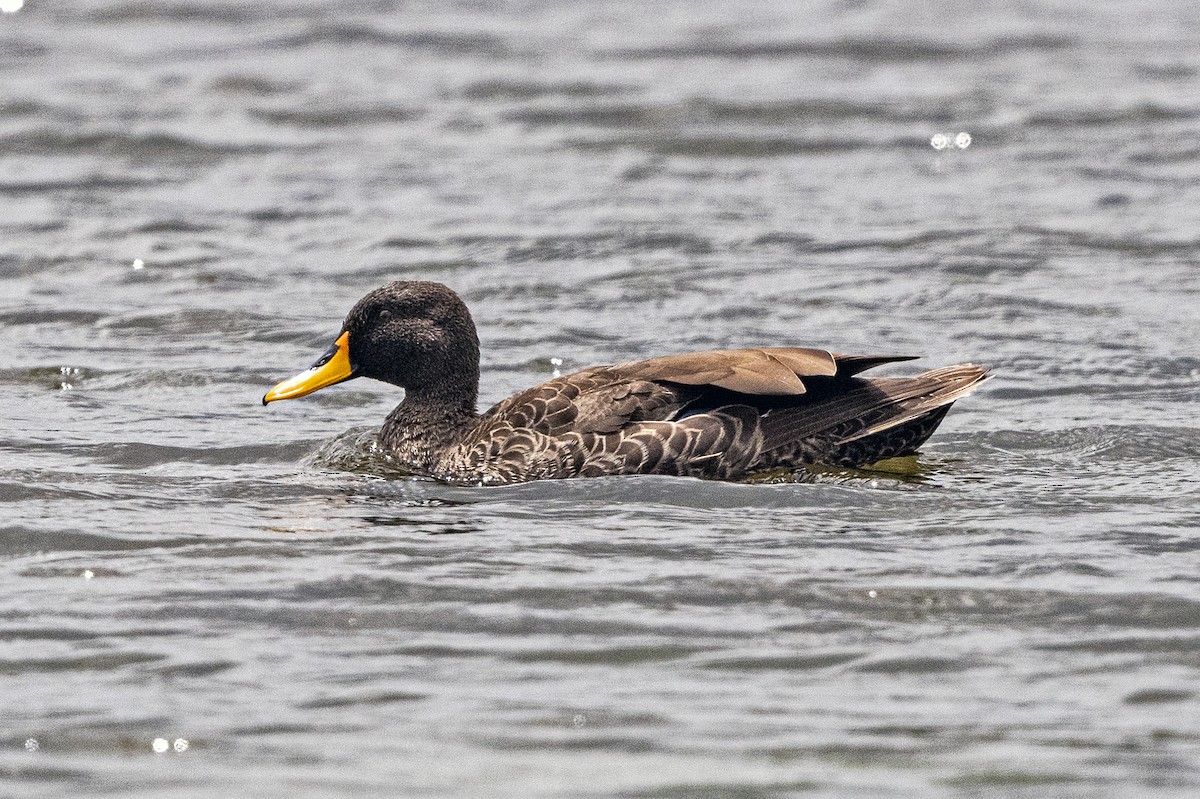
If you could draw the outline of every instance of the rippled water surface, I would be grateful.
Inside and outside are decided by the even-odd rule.
[[[0,286],[0,794],[16,796],[458,796],[465,797],[1200,796],[1200,216],[1200,18],[1187,3],[597,3],[29,2],[0,19]],[[442,280],[473,307],[484,348],[482,399],[488,404],[561,370],[691,349],[787,344],[925,355],[925,365],[985,361],[997,377],[954,409],[923,454],[886,472],[813,471],[798,481],[742,484],[637,477],[470,490],[394,475],[371,452],[373,428],[399,398],[389,386],[360,380],[294,403],[259,407],[264,389],[314,360],[360,295],[395,277]],[[970,132],[970,147],[934,150],[932,136]]]

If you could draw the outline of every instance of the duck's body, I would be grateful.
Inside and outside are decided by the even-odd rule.
[[[709,351],[593,368],[559,377],[504,400],[481,415],[476,412],[479,352],[474,326],[467,309],[451,290],[436,283],[399,281],[369,294],[352,310],[334,347],[314,368],[273,388],[263,401],[293,398],[354,376],[369,376],[405,387],[406,399],[388,416],[380,432],[381,444],[404,468],[450,482],[494,484],[542,479],[647,473],[731,479],[763,470],[817,463],[855,467],[915,452],[941,421],[951,404],[979,384],[988,370],[969,364],[930,371],[914,377],[865,379],[854,375],[880,364],[911,359],[904,356],[844,356],[817,349],[785,348]]]

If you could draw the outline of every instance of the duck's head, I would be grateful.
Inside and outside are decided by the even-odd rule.
[[[473,321],[466,306],[452,290],[442,284],[423,281],[395,281],[366,295],[350,311],[333,345],[307,370],[275,386],[263,398],[263,405],[273,401],[297,398],[355,377],[369,377],[405,388],[410,393],[462,397],[465,391],[473,405],[478,384],[479,364],[479,344]]]

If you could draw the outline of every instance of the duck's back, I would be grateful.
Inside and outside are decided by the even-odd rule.
[[[824,461],[852,466],[912,451],[933,431],[948,405],[980,381],[987,371],[971,365],[930,372],[916,377],[870,381],[852,376],[875,365],[908,358],[893,356],[838,356],[822,350],[789,348],[700,352],[590,369],[554,379],[502,401],[481,416],[473,429],[441,458],[434,476],[458,482],[508,483],[537,479],[644,473],[732,478],[760,469]]]

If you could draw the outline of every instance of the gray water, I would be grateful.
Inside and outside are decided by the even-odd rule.
[[[34,0],[0,19],[0,634],[0,794],[148,796],[680,797],[1195,796],[1200,792],[1200,349],[1200,15],[1187,3],[636,3],[54,2]],[[815,470],[787,483],[733,484],[662,478],[617,478],[471,490],[391,474],[371,448],[373,428],[400,398],[393,388],[363,380],[262,409],[263,390],[313,362],[361,294],[396,277],[442,280],[473,308],[483,344],[484,404],[572,368],[687,350],[771,344],[924,355],[923,365],[988,362],[997,376],[955,408],[920,457],[888,473]],[[934,150],[932,136],[962,132],[971,145]]]

